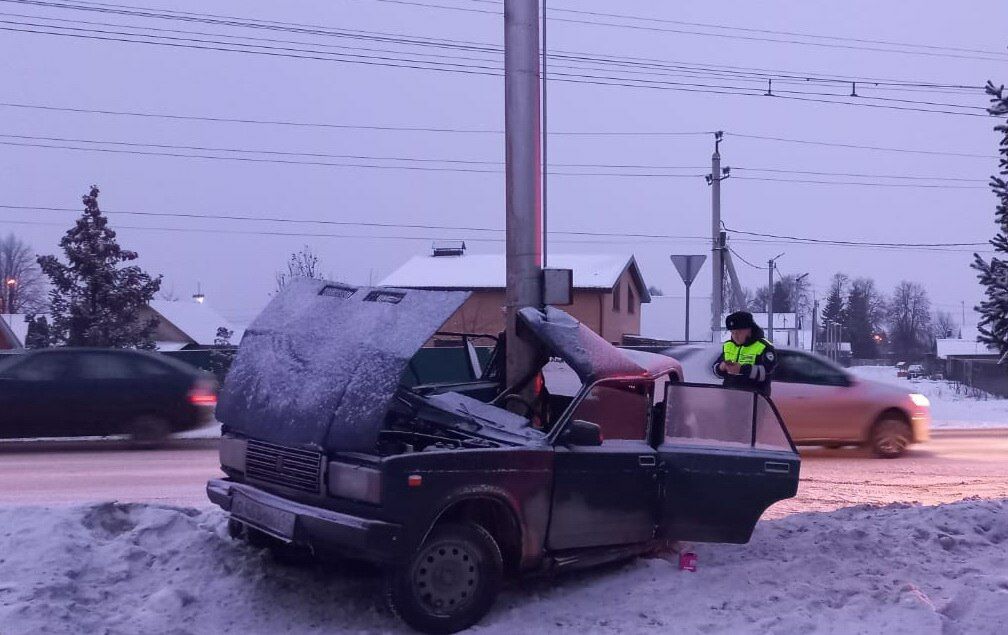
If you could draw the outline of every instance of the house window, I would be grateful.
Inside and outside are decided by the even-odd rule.
[[[621,284],[617,283],[614,289],[613,294],[613,312],[619,312],[620,308]]]
[[[635,313],[635,300],[632,288],[629,285],[627,288],[627,307],[628,313],[633,314]]]

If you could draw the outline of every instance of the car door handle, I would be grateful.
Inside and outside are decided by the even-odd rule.
[[[789,474],[790,472],[790,464],[783,462],[767,461],[764,465],[764,471],[768,473]]]
[[[656,466],[657,462],[655,456],[651,455],[643,455],[638,457],[638,462],[640,466],[649,467]]]

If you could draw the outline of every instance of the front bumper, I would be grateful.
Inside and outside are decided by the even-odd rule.
[[[931,414],[929,408],[914,407],[911,411],[911,425],[915,444],[930,441]]]
[[[401,525],[359,517],[299,503],[269,493],[250,485],[223,479],[214,479],[207,482],[207,495],[212,502],[232,514],[233,518],[288,542],[376,562],[392,562],[400,556],[403,541]],[[236,496],[241,497],[242,516],[236,515],[231,509]],[[281,522],[267,520],[280,518]]]

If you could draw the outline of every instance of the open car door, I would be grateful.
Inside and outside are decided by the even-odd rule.
[[[747,543],[761,514],[775,502],[792,497],[797,493],[800,458],[772,402],[763,395],[708,385],[669,383],[665,389],[665,412],[663,436],[659,437],[658,453],[662,485],[659,530],[661,536],[668,539],[708,542]]]

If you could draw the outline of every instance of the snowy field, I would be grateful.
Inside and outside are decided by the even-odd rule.
[[[649,559],[549,581],[528,582],[504,592],[492,613],[472,632],[498,634],[555,632],[622,633],[1000,633],[1008,619],[1008,500],[969,500],[936,507],[899,506],[850,508],[834,512],[800,514],[760,524],[749,546],[696,545],[700,570],[689,574],[665,559]],[[379,578],[367,569],[344,567],[293,567],[276,564],[265,554],[227,538],[221,512],[111,503],[94,506],[54,509],[0,508],[0,630],[6,635],[37,633],[171,634],[264,633],[369,633],[406,631],[384,608]]]
[[[953,382],[924,379],[915,379],[897,378],[895,367],[885,366],[851,367],[849,370],[857,376],[898,386],[910,392],[917,392],[926,395],[931,402],[933,428],[979,428],[1008,427],[1008,399],[1002,399],[984,392],[963,387],[957,387]]]

